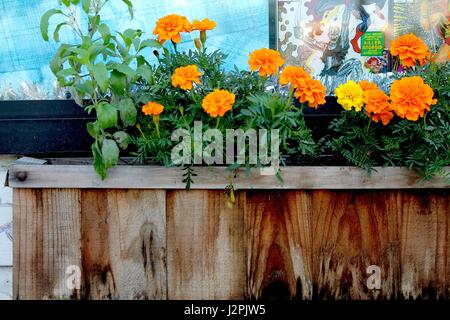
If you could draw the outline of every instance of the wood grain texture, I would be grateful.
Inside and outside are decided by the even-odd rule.
[[[66,284],[66,269],[72,265],[80,266],[80,217],[81,211],[79,190],[69,189],[34,190],[28,189],[19,190],[15,189],[13,195],[14,266],[14,280],[13,295],[15,299],[43,299],[75,298],[79,297],[79,290],[69,290]]]
[[[377,299],[396,298],[399,286],[400,266],[399,260],[400,256],[397,222],[395,194],[376,191],[367,192],[347,191],[314,191],[312,200],[313,206],[313,226],[312,230],[314,259],[314,276],[315,282],[314,297],[320,299]],[[366,283],[369,276],[366,268],[372,265],[381,267],[381,290],[368,290]]]
[[[171,190],[81,189],[14,189],[13,223],[14,245],[13,299],[241,299],[245,298],[294,299],[450,299],[450,196],[448,189],[396,190],[341,190],[237,191],[235,205],[229,204],[229,197],[224,191],[208,190]],[[81,290],[68,290],[66,268],[72,265],[80,266],[82,274]],[[381,290],[368,290],[367,285],[367,266],[378,265],[381,270]]]
[[[449,188],[448,180],[446,181],[441,177],[437,177],[425,183],[420,181],[419,176],[406,168],[400,167],[375,168],[369,178],[367,172],[356,167],[305,167],[289,166],[280,168],[284,182],[282,183],[273,175],[262,175],[259,170],[253,170],[248,178],[244,169],[239,170],[233,180],[234,189],[265,189],[294,190],[317,189],[403,189],[426,188]],[[184,171],[176,167],[169,168],[158,166],[117,166],[108,170],[108,177],[102,181],[91,165],[25,165],[12,165],[9,169],[9,176],[8,185],[14,188],[83,188],[106,189],[185,189],[185,183],[182,182]],[[229,185],[232,174],[227,167],[215,167],[199,166],[194,168],[198,175],[191,187],[193,189],[204,190],[212,189],[223,190]],[[446,168],[446,173],[450,172],[450,168]]]
[[[229,203],[229,197],[222,191],[167,191],[167,239],[168,261],[168,299],[244,299],[246,278],[243,204],[245,203],[245,194],[238,192],[234,206]]]
[[[137,190],[82,190],[82,247],[83,298],[94,299],[165,299],[167,295],[166,288],[166,242],[165,191]]]
[[[311,299],[313,286],[312,261],[312,242],[311,233],[312,223],[311,198],[310,193],[305,191],[271,192],[254,191],[247,194],[246,222],[247,238],[247,294],[250,298],[279,299],[288,299],[292,298],[305,299]]]
[[[402,208],[398,211],[401,225],[399,229],[399,234],[401,241],[401,294],[406,299],[425,299],[450,298],[450,216],[450,200],[449,193],[444,191],[439,192],[423,191],[403,191],[401,197]]]

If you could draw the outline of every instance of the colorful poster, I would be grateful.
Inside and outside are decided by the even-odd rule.
[[[431,48],[438,48],[444,41],[446,28],[448,28],[448,0],[290,0],[278,0],[276,11],[278,24],[277,47],[284,57],[288,64],[303,66],[316,78],[321,80],[327,87],[328,94],[332,94],[337,86],[350,80],[358,81],[365,79],[375,82],[383,88],[387,88],[391,82],[389,74],[392,69],[392,60],[387,49],[393,37],[410,32],[414,33],[423,38]]]

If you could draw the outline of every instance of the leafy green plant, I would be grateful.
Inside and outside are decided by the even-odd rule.
[[[90,112],[96,112],[97,121],[88,124],[87,130],[95,140],[92,146],[95,168],[102,178],[106,177],[107,169],[117,164],[119,157],[120,149],[126,149],[132,140],[129,131],[134,128],[137,118],[137,102],[133,94],[136,84],[143,80],[152,78],[153,66],[149,63],[144,54],[146,48],[160,48],[161,46],[157,41],[149,39],[141,39],[143,32],[138,29],[128,29],[121,32],[111,32],[110,28],[101,19],[100,12],[111,0],[60,0],[58,8],[49,10],[41,18],[41,30],[44,40],[49,41],[49,19],[57,16],[60,20],[54,30],[53,41],[60,43],[60,30],[64,27],[71,28],[78,37],[78,42],[73,44],[61,43],[50,64],[51,69],[62,86],[69,87],[72,95],[79,105],[83,106]],[[133,13],[131,0],[121,0],[129,9],[132,18]],[[84,27],[78,23],[80,14],[88,22]]]

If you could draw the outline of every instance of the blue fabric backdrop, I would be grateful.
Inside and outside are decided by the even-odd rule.
[[[219,48],[229,54],[228,67],[235,65],[242,68],[247,68],[248,53],[255,49],[268,46],[268,0],[132,0],[135,10],[135,19],[131,22],[126,8],[121,1],[111,0],[112,4],[103,12],[103,18],[114,31],[129,27],[140,28],[145,31],[148,37],[153,37],[152,32],[156,19],[171,12],[185,15],[190,19],[201,19],[207,17],[218,22],[218,28],[210,33],[208,47],[213,50]],[[42,40],[39,28],[40,17],[47,10],[56,6],[58,0],[0,0],[0,44],[0,99],[29,98],[41,98],[45,96],[52,99],[52,90],[54,79],[48,67],[49,61],[57,46],[54,42],[47,43]],[[61,38],[64,41],[73,42],[76,37],[69,31],[65,31]],[[51,20],[51,31],[55,25],[57,20]],[[16,92],[16,96],[4,92]]]

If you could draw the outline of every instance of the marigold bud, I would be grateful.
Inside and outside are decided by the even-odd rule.
[[[199,39],[197,38],[194,39],[195,47],[199,50],[201,50],[201,46],[202,46]]]

